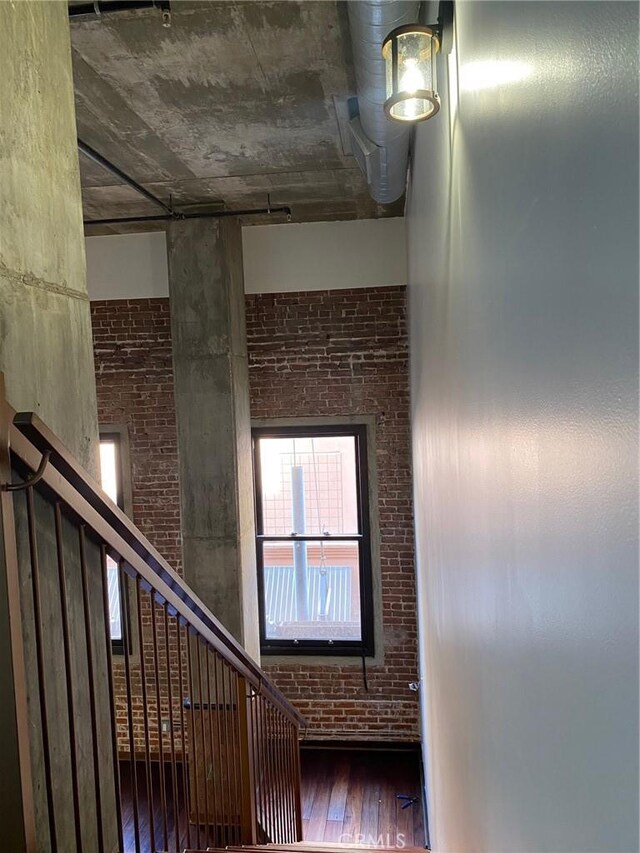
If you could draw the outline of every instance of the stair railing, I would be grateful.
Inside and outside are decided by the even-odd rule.
[[[15,736],[25,850],[147,853],[232,844],[287,843],[302,839],[299,736],[304,720],[244,650],[35,414],[16,414],[2,398],[0,421],[0,471],[2,475],[2,538],[10,617]],[[122,603],[122,654],[114,655],[110,634],[108,569],[116,570]]]

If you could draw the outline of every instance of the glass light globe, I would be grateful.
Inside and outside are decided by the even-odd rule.
[[[384,107],[389,118],[396,121],[415,122],[427,119],[436,114],[440,107],[440,100],[436,90],[436,54],[439,48],[439,41],[431,28],[414,25],[396,28],[386,37],[382,50],[386,71],[386,99]]]

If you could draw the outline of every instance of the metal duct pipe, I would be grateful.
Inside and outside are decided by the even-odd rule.
[[[352,118],[350,125],[354,154],[367,178],[370,194],[380,204],[392,203],[401,197],[405,191],[411,128],[391,121],[386,117],[383,106],[386,93],[384,61],[381,52],[383,42],[388,33],[396,27],[417,22],[420,3],[413,0],[351,0],[347,3],[352,43],[359,110],[359,116]]]

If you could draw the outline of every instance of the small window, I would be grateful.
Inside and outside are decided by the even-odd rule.
[[[366,426],[255,428],[253,435],[256,506],[257,554],[260,607],[261,645],[264,654],[373,654],[373,617],[368,502]]]
[[[100,462],[101,484],[104,491],[115,504],[124,510],[124,503],[122,481],[122,437],[120,433],[100,433]],[[113,651],[121,654],[124,650],[122,616],[125,611],[123,604],[119,576],[118,565],[111,557],[107,556],[107,571],[110,623],[110,633]]]

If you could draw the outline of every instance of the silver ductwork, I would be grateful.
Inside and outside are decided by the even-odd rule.
[[[384,38],[396,27],[417,22],[420,3],[406,0],[348,0],[348,8],[357,90],[359,113],[350,119],[351,142],[354,155],[367,179],[370,194],[379,203],[388,204],[398,200],[405,191],[411,129],[387,118],[383,107],[386,95],[385,66],[381,51]]]

